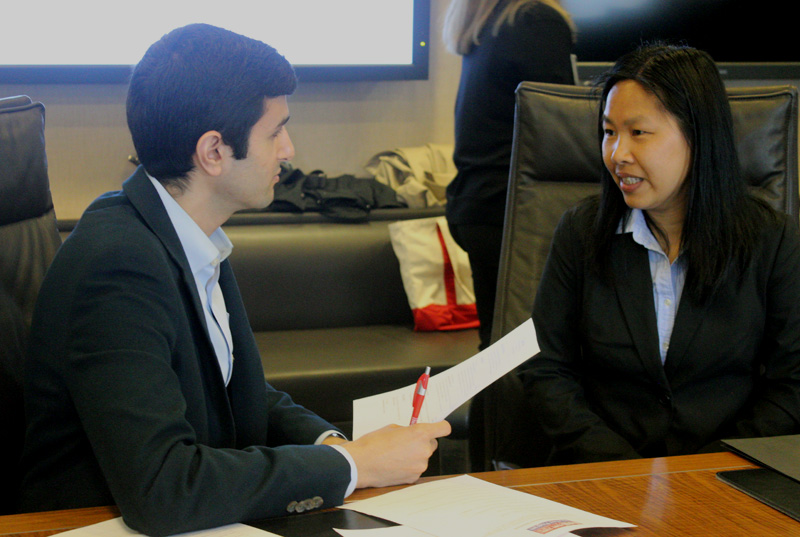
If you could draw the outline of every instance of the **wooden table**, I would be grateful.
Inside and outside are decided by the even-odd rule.
[[[749,537],[800,536],[800,523],[717,480],[716,471],[752,467],[750,463],[730,453],[711,454],[539,468],[472,474],[485,480],[611,518],[635,524],[637,528],[598,531],[597,535],[635,537],[745,536]],[[0,537],[14,536],[43,537],[118,516],[118,512],[113,506],[0,517]],[[359,500],[399,488],[357,490],[349,500]]]

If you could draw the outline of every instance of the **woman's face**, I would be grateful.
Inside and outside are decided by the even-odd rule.
[[[623,80],[614,85],[608,95],[604,106],[602,152],[605,165],[621,191],[627,206],[644,210],[657,222],[682,222],[685,215],[686,205],[686,191],[684,185],[691,161],[691,150],[674,116],[665,110],[655,95],[647,91],[637,81]]]

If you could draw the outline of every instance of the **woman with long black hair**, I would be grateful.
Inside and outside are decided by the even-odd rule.
[[[566,463],[686,454],[719,449],[719,439],[790,434],[800,431],[800,243],[796,222],[747,193],[739,166],[728,99],[716,66],[708,54],[691,48],[655,45],[639,49],[621,58],[603,80],[598,127],[603,160],[602,193],[566,212],[558,226],[532,311],[541,351],[527,363],[521,377],[536,416],[553,446],[551,463]]]

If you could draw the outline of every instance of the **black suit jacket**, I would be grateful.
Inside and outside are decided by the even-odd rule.
[[[706,305],[698,306],[686,295],[681,299],[665,363],[660,359],[652,285],[646,249],[634,242],[630,233],[616,235],[612,251],[612,277],[607,282],[588,266],[586,229],[591,226],[595,211],[585,204],[567,212],[558,226],[535,301],[533,315],[541,352],[526,364],[521,376],[533,409],[554,446],[553,462],[577,462],[684,454],[700,451],[722,438],[740,436],[765,436],[796,433],[800,422],[800,242],[795,224],[782,215],[779,224],[765,226],[753,258],[740,283],[729,281]]]
[[[116,503],[130,527],[151,535],[163,535],[286,513],[287,504],[319,496],[327,507],[340,504],[350,479],[350,468],[345,458],[330,447],[310,445],[331,425],[265,383],[261,361],[230,265],[222,263],[220,284],[229,313],[234,349],[233,374],[228,386],[224,385],[193,278],[181,244],[154,187],[140,168],[123,186],[123,190],[99,197],[88,209],[55,258],[42,286],[34,319],[25,386],[27,423],[22,504],[24,510],[64,509]]]

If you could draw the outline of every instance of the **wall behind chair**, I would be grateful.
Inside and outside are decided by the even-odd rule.
[[[297,153],[292,165],[305,171],[320,169],[331,175],[347,173],[366,177],[363,166],[371,156],[379,151],[428,143],[453,143],[453,110],[460,72],[460,58],[446,52],[440,38],[442,22],[449,0],[431,0],[430,59],[430,79],[418,81],[301,83],[289,101],[291,117],[289,129]],[[61,219],[76,219],[93,199],[104,192],[117,189],[135,168],[126,158],[135,152],[126,126],[125,111],[126,85],[116,85],[38,85],[0,84],[0,97],[23,94],[42,102],[46,108],[46,139],[51,185],[57,216]]]

